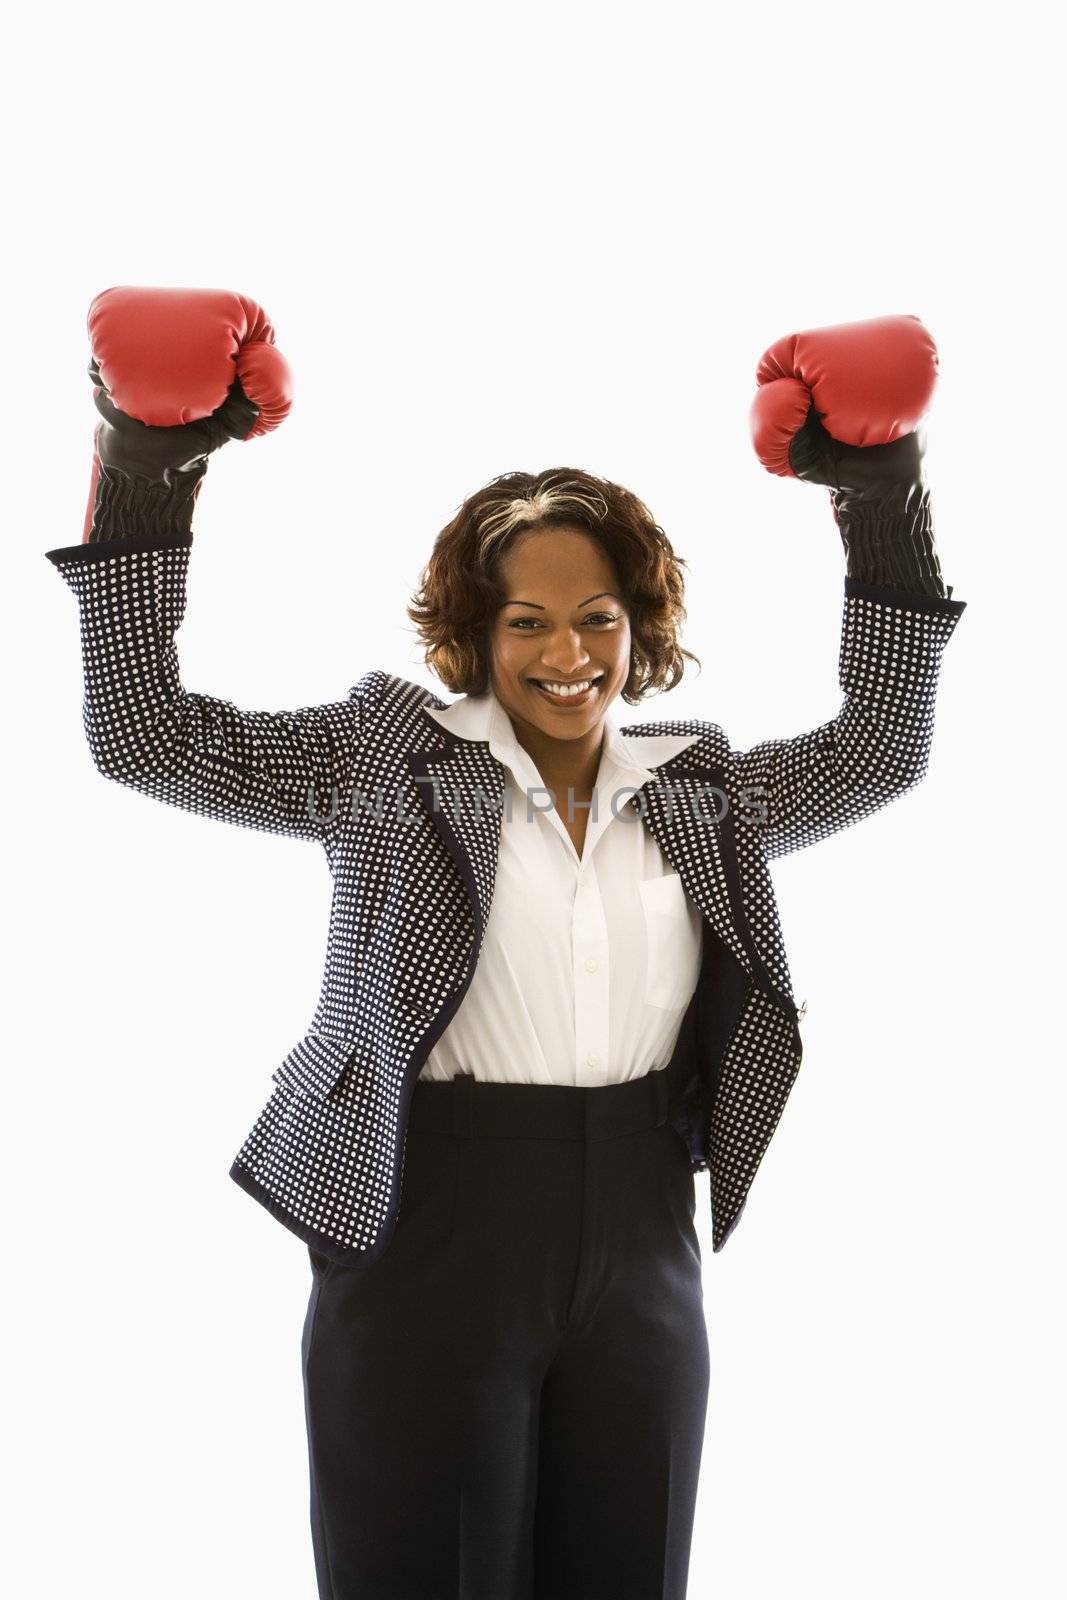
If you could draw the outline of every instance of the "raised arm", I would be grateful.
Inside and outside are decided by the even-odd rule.
[[[322,841],[338,811],[358,744],[364,737],[380,680],[370,673],[340,701],[286,712],[240,711],[229,701],[188,691],[181,684],[175,638],[184,614],[194,505],[212,451],[231,438],[250,438],[278,424],[290,409],[288,370],[275,348],[269,322],[253,301],[221,291],[114,289],[98,297],[89,313],[95,403],[102,419],[96,430],[93,475],[82,544],[47,551],[79,602],[84,679],[83,720],[93,760],[104,775],[162,801],[240,825]]]
[[[47,552],[79,599],[84,679],[83,718],[92,758],[101,774],[165,803],[235,824],[324,842],[343,805],[357,746],[364,740],[379,688],[379,678],[369,673],[338,702],[285,711],[241,711],[228,701],[183,688],[174,637],[184,614],[191,535],[163,534],[76,545]]]
[[[893,317],[794,334],[772,346],[759,363],[752,421],[754,446],[767,470],[829,487],[831,502],[848,560],[838,672],[844,700],[836,718],[799,737],[769,740],[730,755],[728,772],[740,826],[758,827],[769,858],[803,848],[876,811],[920,782],[928,767],[941,656],[967,602],[953,600],[943,584],[922,468],[923,443],[918,424],[930,402],[937,374],[937,352],[926,328],[914,317]]]

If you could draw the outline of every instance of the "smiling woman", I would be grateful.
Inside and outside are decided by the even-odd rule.
[[[452,693],[479,695],[489,688],[491,648],[499,611],[506,603],[524,601],[525,631],[550,608],[545,597],[522,589],[516,577],[532,575],[529,567],[508,563],[531,531],[560,530],[583,533],[607,558],[598,570],[610,580],[564,595],[557,583],[554,601],[564,601],[569,616],[602,597],[625,610],[630,630],[630,665],[618,692],[627,704],[637,705],[648,692],[673,688],[682,678],[685,660],[699,660],[678,643],[684,618],[684,559],[678,556],[646,506],[629,490],[576,468],[557,468],[535,473],[513,472],[501,475],[468,498],[437,538],[409,612],[424,645],[427,664]],[[542,676],[570,682],[578,673],[546,670]]]
[[[769,469],[829,485],[847,556],[839,716],[807,732],[737,751],[718,724],[702,719],[616,727],[609,708],[673,687],[683,675],[684,563],[633,493],[576,469],[506,474],[472,496],[438,537],[411,607],[429,666],[459,699],[447,706],[427,687],[371,667],[343,699],[290,711],[250,711],[184,687],[177,664],[195,503],[210,453],[279,421],[288,406],[287,371],[255,302],[222,292],[146,290],[102,295],[90,319],[99,428],[83,543],[47,552],[80,604],[86,734],[101,773],[174,806],[322,845],[334,880],[326,968],[315,1018],[275,1073],[271,1096],[230,1167],[233,1179],[308,1246],[313,1278],[302,1337],[314,1549],[322,1600],[512,1600],[531,1595],[684,1600],[710,1374],[693,1175],[707,1170],[715,1250],[732,1234],[799,1067],[802,1043],[767,861],[846,827],[909,789],[924,775],[941,653],[964,606],[941,593],[918,440],[907,434],[867,447],[849,438],[914,426],[933,380],[933,341],[908,318],[780,340],[762,362],[757,442]],[[830,378],[824,406],[838,436],[809,415],[809,388]],[[767,798],[754,823],[717,799]],[[874,385],[862,405],[854,401],[858,373]]]
[[[515,736],[558,803],[565,795],[586,803],[591,796],[601,755],[605,714],[616,697],[635,705],[650,691],[673,687],[684,673],[684,658],[698,659],[680,645],[677,635],[685,616],[682,562],[644,504],[628,490],[575,468],[503,475],[469,498],[437,539],[409,615],[417,624],[429,665],[457,692],[479,695],[490,689],[510,718]],[[588,812],[572,805],[560,814],[579,855],[583,849]]]

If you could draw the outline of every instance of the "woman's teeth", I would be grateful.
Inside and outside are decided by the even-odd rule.
[[[555,699],[571,699],[578,698],[591,688],[599,679],[587,679],[568,685],[555,685],[543,680],[532,680],[537,687]]]

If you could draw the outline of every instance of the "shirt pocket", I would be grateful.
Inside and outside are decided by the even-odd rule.
[[[646,936],[646,1004],[663,1009],[681,1009],[687,1004],[695,988],[699,969],[698,909],[691,903],[678,873],[640,881],[639,891],[644,917]]]

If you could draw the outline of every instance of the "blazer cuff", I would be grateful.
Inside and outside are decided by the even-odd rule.
[[[45,552],[46,557],[57,566],[75,562],[87,562],[98,561],[125,554],[191,546],[194,535],[190,532],[179,532],[144,534],[93,542],[84,542],[68,547],[58,547]]]
[[[854,597],[892,605],[914,611],[956,616],[961,615],[968,602],[951,598],[952,586],[948,586],[947,597],[933,596],[869,583],[847,576],[844,581],[845,597]]]

